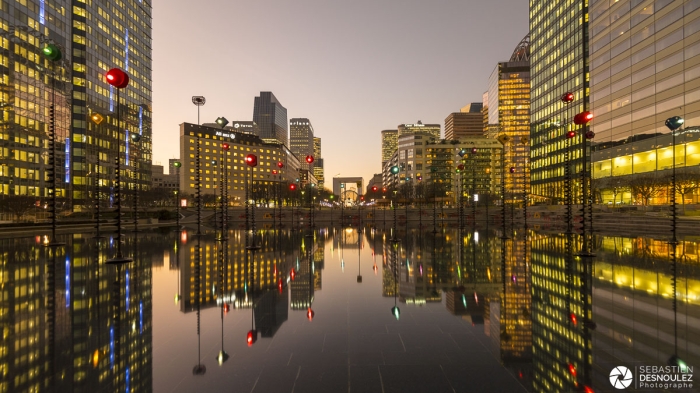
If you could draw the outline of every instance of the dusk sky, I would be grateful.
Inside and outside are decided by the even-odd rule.
[[[439,123],[444,128],[445,116],[472,102],[481,102],[488,78],[498,61],[506,61],[528,30],[528,2],[524,0],[273,0],[263,1],[247,0],[153,0],[153,45],[154,163],[167,164],[167,160],[179,156],[179,124],[183,122],[197,123],[197,109],[191,102],[191,95],[204,95],[208,101],[201,109],[201,122],[212,122],[220,115],[232,120],[252,120],[254,98],[261,91],[272,91],[288,112],[288,118],[302,117],[310,119],[317,137],[321,137],[327,188],[333,175],[365,177],[365,182],[381,171],[380,130],[393,128],[402,123]]]

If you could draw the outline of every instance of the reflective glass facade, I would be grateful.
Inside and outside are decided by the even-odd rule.
[[[151,6],[149,1],[134,0],[107,2],[24,0],[14,0],[0,4],[2,35],[0,77],[4,120],[0,133],[0,195],[33,195],[38,199],[47,197],[48,137],[51,105],[55,106],[58,171],[57,195],[64,198],[77,211],[85,209],[87,201],[95,197],[96,183],[103,187],[99,193],[106,201],[114,173],[113,165],[118,150],[124,169],[121,179],[126,179],[127,188],[133,189],[135,182],[147,187],[150,183],[151,141]],[[116,92],[105,82],[104,73],[115,66],[121,68],[130,75],[130,85],[121,91],[119,104]],[[41,48],[52,42],[62,50],[62,60],[52,63],[41,55]],[[128,135],[138,133],[141,137],[139,143],[131,143]],[[101,121],[91,121],[93,114],[99,114]],[[117,123],[117,108],[121,114],[121,121]]]
[[[398,146],[398,130],[384,130],[381,132],[382,144],[382,168],[388,160],[389,161],[394,153],[396,153]]]
[[[588,0],[530,0],[531,127],[531,193],[533,198],[558,199],[564,197],[565,163],[565,155],[569,142],[575,146],[581,143],[581,127],[573,125],[573,116],[589,109],[588,70],[587,56],[588,48]],[[581,155],[579,149],[573,149],[570,159],[572,174],[581,170]],[[566,92],[574,92],[575,100],[567,105],[562,102],[560,98]],[[565,134],[570,130],[576,131],[576,137],[567,141]]]
[[[290,130],[289,148],[297,157],[300,160],[302,169],[309,170],[313,170],[313,164],[309,165],[305,160],[306,155],[314,155],[314,131],[311,122],[306,118],[294,118],[289,120]]]
[[[259,127],[258,136],[265,141],[271,143],[278,143],[289,147],[288,134],[287,111],[271,92],[260,92],[260,96],[254,98],[254,107],[253,120]]]
[[[675,151],[675,165],[680,183],[700,181],[697,128],[700,122],[700,1],[647,0],[643,1],[598,1],[591,2],[590,31],[591,106],[596,117],[591,127],[595,132],[593,174],[601,202],[619,204],[667,204],[670,199],[670,179],[674,164],[673,156]],[[682,116],[685,121],[683,129],[677,133],[674,148],[673,136],[664,124],[665,120],[674,116]],[[697,201],[697,190],[681,186],[678,190],[677,198],[681,203]]]

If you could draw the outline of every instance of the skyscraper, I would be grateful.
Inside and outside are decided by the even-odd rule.
[[[278,143],[289,147],[288,138],[287,111],[276,98],[272,92],[260,92],[260,96],[254,98],[254,106],[253,121],[259,126],[259,133],[257,134],[264,142],[271,143]]]
[[[44,153],[48,148],[50,116],[49,106],[53,105],[57,151],[57,196],[63,198],[77,211],[86,210],[95,196],[97,182],[102,188],[100,195],[106,200],[114,171],[112,167],[120,144],[123,167],[127,174],[122,181],[128,183],[136,182],[146,187],[150,184],[151,158],[151,6],[149,1],[109,3],[59,0],[50,2],[42,0],[5,1],[2,12],[4,22],[0,31],[7,45],[0,49],[0,85],[6,120],[0,127],[0,137],[3,146],[0,176],[0,195],[34,195],[37,200],[48,197],[48,178],[49,157]],[[104,71],[118,66],[129,75],[131,82],[120,94],[121,106],[116,99],[117,92],[105,81]],[[51,62],[42,55],[42,48],[52,43],[62,51],[62,59]],[[141,136],[138,143],[131,142],[129,136],[137,133]],[[121,117],[119,125],[116,118],[117,108]],[[133,184],[126,184],[125,188],[133,188]]]
[[[310,121],[306,118],[294,118],[289,121],[290,129],[289,149],[297,156],[301,163],[301,168],[305,170],[313,170],[313,164],[309,165],[305,160],[305,157],[314,153],[314,131]]]
[[[505,62],[499,62],[490,76],[488,93],[489,129],[495,131],[491,137],[497,137],[501,135],[507,135],[509,139],[505,144],[504,167],[514,169],[513,175],[505,177],[505,186],[506,198],[510,200],[518,200],[529,187],[529,161],[530,111],[530,89],[529,36],[525,36],[516,47],[509,61]]]
[[[588,1],[578,0],[566,2],[556,2],[540,0],[530,0],[530,10],[531,120],[530,146],[531,150],[531,193],[534,198],[559,199],[564,197],[565,169],[567,165],[565,157],[568,144],[579,145],[582,137],[579,126],[573,125],[573,116],[589,109],[588,54]],[[569,157],[570,167],[576,173],[581,167],[581,157]],[[568,92],[574,93],[574,100],[566,105],[560,98]],[[570,140],[566,138],[567,131],[576,131],[576,136]],[[489,114],[494,110],[490,107]]]
[[[317,137],[314,137],[314,148],[313,155],[315,158],[313,169],[313,173],[317,180],[318,181],[319,189],[323,189],[325,181],[324,180],[324,160],[322,156],[321,142],[321,138]]]
[[[468,136],[483,136],[483,126],[482,103],[473,103],[463,108],[460,112],[454,112],[447,116],[445,120],[445,139],[450,140],[456,140]]]
[[[389,161],[397,150],[398,146],[398,130],[381,130],[382,146],[382,168]]]

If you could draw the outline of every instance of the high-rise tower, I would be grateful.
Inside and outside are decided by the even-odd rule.
[[[309,165],[305,160],[305,157],[314,153],[314,129],[308,118],[294,118],[289,121],[290,129],[290,133],[289,148],[297,157],[300,160],[302,169],[309,170],[313,170],[313,164]]]
[[[253,121],[259,126],[259,133],[257,134],[265,143],[279,143],[289,147],[288,138],[287,111],[276,98],[272,92],[260,92],[260,95],[254,99],[254,106]]]
[[[589,109],[588,54],[588,1],[578,0],[565,2],[559,1],[530,0],[530,50],[531,80],[531,136],[530,140],[531,154],[531,183],[533,198],[542,197],[549,199],[560,200],[564,197],[564,192],[567,145],[579,146],[582,137],[579,126],[573,125],[573,116]],[[571,154],[569,160],[572,176],[581,169],[582,157]],[[566,105],[560,98],[568,92],[574,93],[574,100]],[[569,139],[565,138],[568,131],[576,131],[576,137]],[[489,107],[489,114],[495,109]]]
[[[454,112],[447,116],[445,120],[445,139],[450,140],[457,140],[463,137],[483,136],[483,126],[482,103],[471,103],[471,104],[461,109],[461,112]]]

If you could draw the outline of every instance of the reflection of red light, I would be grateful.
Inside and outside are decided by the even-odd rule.
[[[314,317],[315,313],[311,308],[308,308],[307,311],[307,319],[308,317],[309,321],[312,321],[313,317]]]
[[[570,317],[569,315],[571,321],[574,325],[575,327],[577,324],[577,318],[575,314],[574,313],[570,313]]]
[[[294,281],[296,274],[295,270],[296,269],[292,268],[290,274],[291,280]]]
[[[519,378],[522,379],[523,378],[523,374],[521,370],[519,373]]]
[[[41,243],[41,236],[36,236],[35,238],[35,242],[38,244]]]
[[[187,237],[188,239],[187,233],[186,231],[182,231],[181,234],[181,240],[183,243],[187,242]]]
[[[568,364],[568,369],[571,375],[576,379],[577,373],[575,366],[571,363]]]
[[[227,314],[229,312],[230,308],[229,304],[224,304],[224,310]]]
[[[588,386],[584,386],[584,393],[594,393],[594,390]]]
[[[280,278],[278,282],[278,289],[281,294],[283,291],[283,280]]]
[[[250,330],[247,334],[247,342],[248,346],[251,346],[256,342],[257,338],[257,332],[254,330]]]

